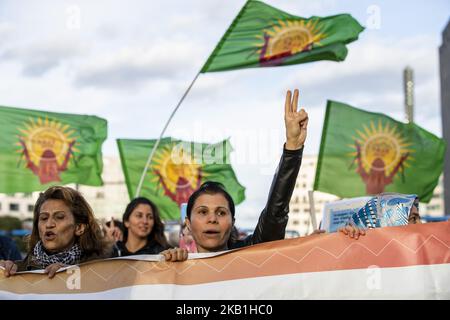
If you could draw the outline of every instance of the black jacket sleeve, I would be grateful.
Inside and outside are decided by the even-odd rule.
[[[284,148],[282,156],[271,185],[268,198],[267,203],[260,216],[256,227],[254,233],[242,241],[237,242],[229,249],[242,247],[264,242],[284,239],[286,226],[288,221],[289,203],[293,192],[300,167],[303,153],[303,148],[296,150],[287,150]]]

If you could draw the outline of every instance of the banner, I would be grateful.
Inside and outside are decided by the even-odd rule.
[[[327,203],[324,204],[323,212],[321,229],[327,232],[335,232],[341,227],[345,226],[353,214],[357,213],[372,197],[359,197],[357,198],[353,198],[340,200]]]
[[[399,227],[389,227],[368,230],[366,235],[357,240],[339,233],[311,236],[265,243],[205,258],[198,254],[190,255],[190,259],[184,262],[171,262],[159,261],[161,256],[138,256],[112,259],[84,264],[58,273],[53,280],[42,274],[25,272],[6,279],[0,269],[0,299],[213,299],[450,299],[450,222],[441,222]]]

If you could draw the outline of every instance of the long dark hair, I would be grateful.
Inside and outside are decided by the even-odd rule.
[[[33,221],[33,227],[32,232],[28,240],[28,254],[31,255],[35,246],[40,239],[39,234],[38,225],[40,210],[43,204],[49,200],[62,200],[69,208],[73,215],[76,224],[82,224],[86,225],[84,233],[80,236],[74,235],[75,239],[75,243],[78,243],[82,250],[86,258],[95,255],[102,256],[107,254],[108,245],[102,234],[101,229],[96,220],[92,209],[81,193],[71,188],[62,186],[54,186],[49,188],[44,192],[40,194],[34,206]]]
[[[124,226],[123,243],[126,243],[128,238],[128,229],[125,225],[125,222],[129,220],[131,214],[139,204],[149,205],[151,207],[153,214],[154,224],[152,230],[147,238],[148,242],[155,241],[160,245],[165,248],[169,247],[167,240],[164,233],[164,225],[160,218],[159,212],[156,206],[153,202],[148,199],[144,197],[139,197],[132,200],[127,206],[123,215],[122,221]]]

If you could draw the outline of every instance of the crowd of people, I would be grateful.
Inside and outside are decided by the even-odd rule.
[[[216,252],[244,247],[265,242],[284,239],[288,220],[289,204],[294,188],[302,159],[303,147],[307,136],[308,114],[302,109],[298,112],[298,90],[294,90],[293,97],[288,90],[286,97],[284,117],[285,121],[286,139],[280,161],[272,182],[265,206],[260,215],[254,232],[241,240],[235,226],[235,205],[232,198],[222,184],[212,181],[204,182],[190,197],[187,204],[186,217],[182,227],[179,247],[171,247],[168,242],[164,233],[164,226],[157,207],[153,202],[144,197],[135,198],[127,205],[121,222],[113,220],[101,226],[95,218],[93,210],[83,196],[76,190],[62,186],[54,186],[41,193],[34,208],[32,232],[28,239],[28,250],[23,260],[12,242],[5,238],[0,238],[0,263],[6,277],[12,276],[20,271],[44,269],[50,279],[54,277],[57,271],[64,266],[78,264],[96,259],[147,254],[162,254],[166,261],[185,261],[190,253]],[[365,229],[370,226],[353,223],[349,223],[339,231],[355,239],[366,234]],[[420,223],[416,206],[412,205],[408,223]]]

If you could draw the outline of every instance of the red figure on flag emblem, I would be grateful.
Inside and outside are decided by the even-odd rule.
[[[67,170],[69,162],[74,151],[74,145],[76,141],[72,135],[74,131],[70,129],[68,125],[63,125],[59,122],[39,119],[35,121],[31,120],[25,126],[26,129],[19,129],[22,134],[19,138],[19,143],[21,150],[19,151],[26,161],[26,167],[30,169],[34,174],[38,176],[41,184],[46,184],[52,182],[57,182],[61,181],[60,173]]]

